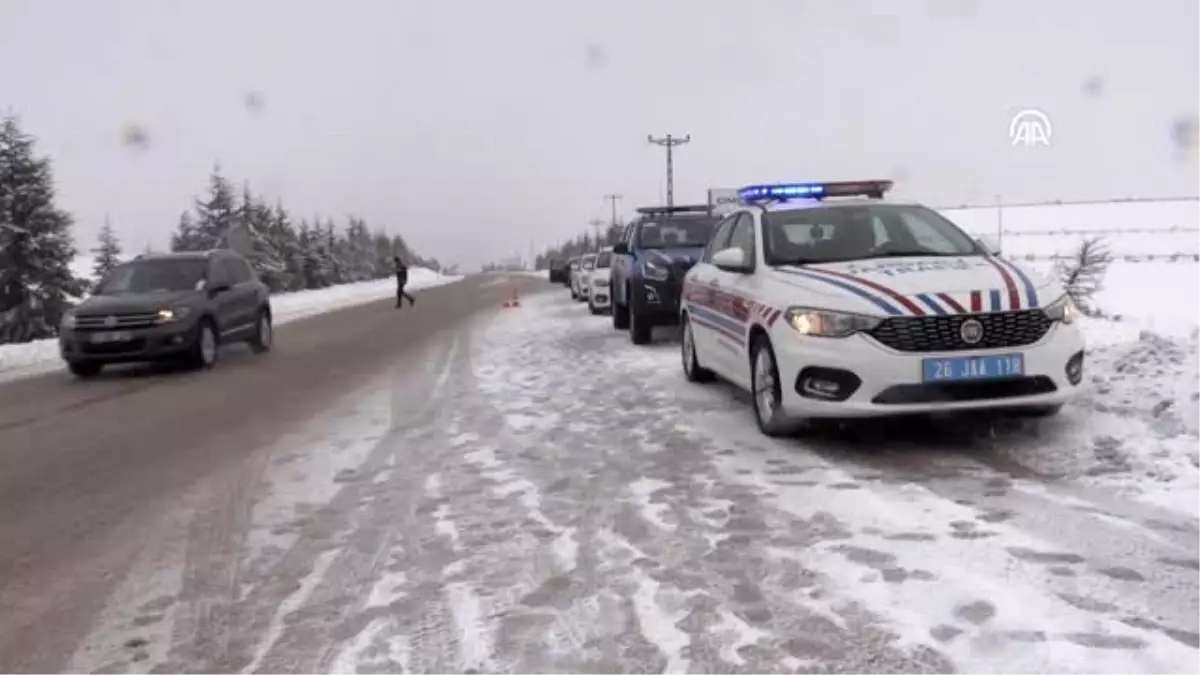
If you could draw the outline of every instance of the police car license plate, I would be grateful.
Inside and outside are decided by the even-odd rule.
[[[996,355],[927,359],[923,359],[923,379],[924,383],[939,382],[968,381],[988,380],[1021,377],[1024,373],[1023,354]]]
[[[132,333],[125,331],[119,332],[99,332],[91,334],[90,341],[95,344],[103,344],[123,342],[128,341],[132,339]]]

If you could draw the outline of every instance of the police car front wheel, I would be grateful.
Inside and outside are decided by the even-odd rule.
[[[694,336],[689,318],[685,315],[681,322],[681,353],[684,373],[687,380],[691,382],[707,382],[714,379],[713,372],[705,368],[700,364],[694,340]]]
[[[775,356],[769,338],[764,335],[760,335],[754,340],[751,355],[751,394],[757,424],[761,432],[768,436],[775,437],[787,436],[806,429],[808,425],[802,420],[789,419],[782,407],[782,390]]]

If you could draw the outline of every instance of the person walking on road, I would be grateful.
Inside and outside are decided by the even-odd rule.
[[[408,270],[400,256],[394,256],[395,271],[397,284],[396,304],[396,308],[401,308],[403,304],[403,300],[407,299],[410,305],[415,306],[415,298],[404,290],[408,279]]]

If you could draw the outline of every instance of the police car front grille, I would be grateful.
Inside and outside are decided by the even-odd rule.
[[[896,317],[885,319],[868,334],[885,346],[903,352],[932,352],[1020,347],[1035,343],[1047,333],[1052,323],[1051,319],[1041,310],[1020,311],[969,315],[954,315],[915,317]],[[977,319],[983,326],[983,336],[980,342],[973,344],[962,341],[961,326],[967,319]]]

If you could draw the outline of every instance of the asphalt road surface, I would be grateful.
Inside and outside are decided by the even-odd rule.
[[[417,306],[396,310],[388,300],[314,316],[278,328],[274,350],[261,358],[238,346],[225,351],[217,368],[208,372],[156,372],[148,368],[116,369],[95,381],[79,382],[64,372],[0,385],[0,672],[52,672],[66,668],[74,649],[154,528],[146,525],[192,486],[226,472],[234,476],[252,472],[253,450],[273,443],[286,430],[320,412],[328,402],[455,330],[479,312],[499,308],[500,289],[476,277],[417,292]],[[228,494],[214,494],[209,506],[236,503],[245,482],[231,479]],[[544,288],[546,284],[526,279],[520,283]]]
[[[120,373],[86,384],[59,374],[0,387],[0,671],[175,672],[1194,672],[1200,647],[1197,612],[1198,524],[1195,515],[1130,500],[1067,475],[1042,475],[1025,460],[1056,456],[1064,442],[1083,442],[1095,412],[1082,403],[1040,425],[872,423],[810,439],[769,439],[757,434],[745,399],[724,384],[690,385],[679,375],[679,348],[664,330],[655,344],[640,348],[558,288],[530,278],[483,277],[418,292],[415,311],[378,302],[281,326],[275,350],[264,358],[233,349],[211,373]],[[510,282],[526,288],[518,311],[497,307]]]

